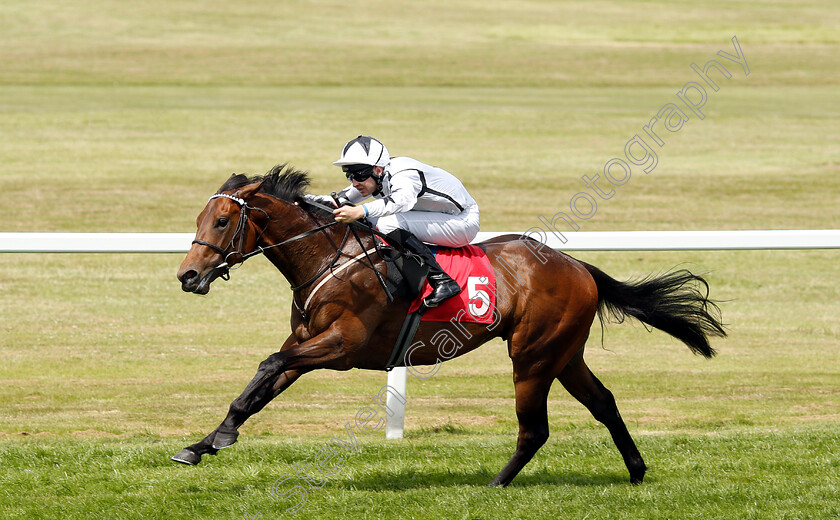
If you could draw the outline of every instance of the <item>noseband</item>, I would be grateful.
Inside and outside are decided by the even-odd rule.
[[[225,249],[215,244],[203,240],[197,239],[193,240],[191,244],[197,244],[208,247],[223,257],[223,262],[214,268],[214,270],[222,270],[221,278],[228,281],[230,268],[229,259],[231,255],[239,254],[244,262],[245,257],[242,253],[245,237],[245,231],[248,220],[248,210],[253,209],[257,209],[267,215],[264,211],[248,205],[244,199],[227,194],[220,193],[212,196],[208,199],[208,202],[217,198],[226,198],[238,204],[241,208],[240,215],[236,228],[229,244]],[[239,237],[239,243],[238,247],[233,245]]]

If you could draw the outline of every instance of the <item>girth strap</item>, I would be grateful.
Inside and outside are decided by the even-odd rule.
[[[385,366],[385,371],[390,371],[396,366],[407,366],[404,359],[406,353],[414,338],[421,321],[423,313],[427,310],[426,304],[421,304],[419,308],[414,312],[407,315],[401,328],[391,354]]]

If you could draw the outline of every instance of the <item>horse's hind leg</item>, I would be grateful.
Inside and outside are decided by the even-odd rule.
[[[516,412],[520,427],[516,450],[512,458],[490,484],[492,486],[507,486],[547,440],[549,435],[547,412],[547,398],[553,378],[537,376],[522,380],[517,380],[516,366],[514,370]]]
[[[583,359],[583,350],[564,368],[558,379],[568,392],[584,405],[596,419],[607,427],[615,443],[623,458],[631,477],[631,482],[637,484],[642,482],[647,468],[618,411],[613,395],[591,372]]]

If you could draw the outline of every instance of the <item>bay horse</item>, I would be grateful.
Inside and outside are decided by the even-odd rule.
[[[352,368],[384,370],[411,302],[398,299],[390,302],[374,269],[385,277],[387,264],[375,251],[367,261],[357,261],[333,277],[331,273],[374,246],[375,235],[360,230],[360,241],[347,240],[348,226],[336,223],[330,212],[303,199],[310,181],[306,173],[281,164],[262,176],[232,175],[197,216],[197,233],[177,275],[184,291],[206,295],[215,279],[229,276],[229,268],[261,253],[292,283],[291,333],[277,352],[260,363],[254,378],[232,403],[222,423],[201,441],[185,448],[172,459],[195,466],[203,456],[233,445],[244,422],[307,372],[318,369],[347,370]],[[595,376],[584,361],[584,348],[595,316],[621,322],[627,314],[684,342],[694,353],[710,358],[716,354],[707,337],[727,335],[719,318],[719,309],[710,299],[707,281],[683,269],[633,282],[619,282],[593,266],[520,235],[505,235],[477,244],[486,253],[497,277],[511,270],[520,283],[498,283],[495,327],[474,323],[462,323],[464,342],[451,357],[462,355],[497,337],[506,340],[512,365],[519,433],[514,455],[493,480],[492,486],[507,486],[550,436],[546,403],[551,385],[556,379],[608,429],[626,465],[633,483],[642,483],[647,468],[618,411],[613,395]],[[411,352],[410,366],[435,365],[441,357],[431,338],[451,322],[421,322]],[[324,282],[313,296],[315,280]]]

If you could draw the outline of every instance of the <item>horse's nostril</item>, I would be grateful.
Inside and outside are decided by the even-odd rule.
[[[179,280],[184,283],[187,283],[194,280],[198,275],[198,273],[194,270],[188,270],[183,273],[179,276]]]

